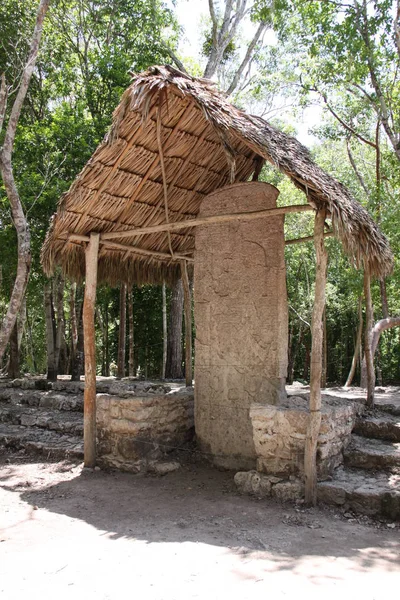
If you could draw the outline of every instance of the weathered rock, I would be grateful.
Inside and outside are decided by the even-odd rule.
[[[250,471],[240,472],[236,473],[234,480],[235,484],[240,492],[246,494],[254,495],[258,497],[273,497],[283,502],[296,500],[301,498],[304,492],[304,486],[302,482],[294,478],[288,480],[284,480],[274,476],[269,476],[252,470]]]
[[[196,402],[196,433],[200,448],[214,456],[212,461],[225,467],[240,468],[252,468],[257,463],[249,411],[252,402],[276,404],[284,394],[284,380],[287,368],[287,326],[288,316],[285,273],[283,219],[278,216],[272,218],[211,225],[196,228],[195,283],[194,289],[196,336],[195,386]],[[237,184],[216,191],[203,199],[199,216],[221,215],[228,212],[242,212],[266,209],[276,207],[277,189],[267,184],[253,182]]]
[[[381,473],[370,473],[357,470],[338,469],[331,481],[318,482],[318,500],[330,504],[347,507],[355,512],[372,516],[382,515],[391,519],[400,519],[400,475]]]
[[[390,414],[384,414],[380,416],[367,416],[357,419],[353,432],[359,435],[366,437],[385,440],[395,442],[400,442],[400,418]]]
[[[278,475],[287,477],[291,475],[302,477],[304,470],[304,456],[305,440],[308,422],[308,401],[301,397],[291,396],[284,401],[278,406],[269,406],[257,404],[253,404],[250,411],[250,415],[252,422],[255,447],[257,455],[257,470],[264,473]],[[317,457],[318,478],[326,478],[334,468],[343,463],[343,451],[350,442],[352,429],[359,410],[359,404],[327,398],[323,400],[321,428],[318,440]]]
[[[180,462],[175,461],[165,462],[154,461],[156,462],[148,462],[148,471],[157,475],[161,475],[162,476],[175,471],[181,468]]]
[[[110,467],[114,467],[135,472],[148,469],[148,465],[161,458],[176,447],[192,439],[194,431],[193,404],[193,393],[180,389],[160,395],[152,393],[133,394],[129,397],[121,397],[108,394],[97,394],[97,416],[98,456],[99,464]]]
[[[22,449],[29,453],[40,454],[50,458],[60,459],[67,458],[81,459],[83,456],[83,441],[79,437],[63,435],[36,427],[26,427],[6,424],[0,424],[0,445],[17,450]]]
[[[389,469],[395,467],[400,467],[400,443],[392,443],[374,439],[370,439],[355,435],[351,437],[351,443],[345,451],[345,464],[351,467],[367,469]]]

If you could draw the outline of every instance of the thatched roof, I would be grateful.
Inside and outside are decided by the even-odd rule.
[[[381,277],[391,272],[393,257],[388,242],[364,208],[352,198],[348,190],[314,163],[307,149],[295,139],[281,132],[259,117],[249,116],[229,103],[210,81],[190,77],[169,66],[154,67],[135,77],[115,110],[111,129],[68,191],[61,199],[42,249],[42,264],[46,273],[50,274],[58,263],[70,277],[81,279],[84,275],[84,251],[86,243],[78,238],[92,232],[117,232],[166,222],[165,191],[167,196],[169,222],[196,219],[203,196],[230,183],[247,181],[265,158],[285,174],[305,193],[308,202],[315,208],[326,207],[335,233],[355,266],[367,266],[372,274]],[[158,232],[147,235],[113,240],[114,244],[101,244],[99,258],[99,280],[115,283],[121,280],[143,282],[170,279],[178,273],[179,257],[190,256],[194,249],[194,228],[186,228],[172,233]],[[119,248],[118,243],[134,246],[137,250]],[[73,241],[68,239],[69,234],[75,234]]]

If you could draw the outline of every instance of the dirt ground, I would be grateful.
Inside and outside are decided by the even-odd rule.
[[[83,598],[100,600],[134,598],[154,600],[221,599],[239,600],[269,598],[346,598],[381,599],[400,589],[400,524],[377,522],[324,508],[306,509],[300,505],[281,505],[268,501],[238,495],[234,488],[232,474],[197,464],[187,464],[178,471],[161,477],[82,470],[82,465],[72,463],[28,462],[25,456],[9,455],[0,460],[0,596],[6,600]]]

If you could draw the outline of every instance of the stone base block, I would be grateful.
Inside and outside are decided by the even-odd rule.
[[[272,406],[253,404],[250,411],[253,429],[253,437],[257,455],[257,472],[286,477],[292,475],[302,478],[304,473],[304,454],[305,442],[308,420],[308,403],[305,399],[292,396],[279,406]],[[318,440],[317,457],[318,479],[326,479],[336,467],[343,463],[343,452],[349,443],[351,435],[360,407],[357,403],[351,403],[335,398],[323,400],[321,429]]]
[[[280,501],[294,501],[302,498],[304,494],[304,485],[302,481],[293,477],[287,480],[277,477],[260,473],[256,471],[252,470],[253,471],[241,472],[236,473],[234,480],[237,487],[240,492],[246,494],[254,495],[260,498],[269,497],[273,497]]]
[[[100,466],[133,472],[146,471],[160,472],[153,466],[175,449],[194,438],[193,392],[182,389],[160,394],[148,394],[131,392],[129,396],[125,393],[123,398],[108,394],[97,394],[97,461]],[[168,463],[164,471],[173,470],[178,467],[171,467],[172,463]]]

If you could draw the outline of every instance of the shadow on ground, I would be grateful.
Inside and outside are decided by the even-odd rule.
[[[148,543],[191,542],[223,547],[244,556],[267,551],[270,561],[273,554],[278,569],[293,569],[301,557],[357,557],[358,569],[367,571],[383,558],[386,570],[398,570],[400,546],[398,529],[386,530],[362,521],[344,519],[342,515],[328,508],[305,509],[291,504],[285,505],[238,495],[234,486],[232,473],[219,471],[204,465],[185,465],[179,471],[160,477],[98,471],[91,472],[71,463],[42,463],[20,464],[12,461],[0,468],[1,487],[19,494],[20,499],[37,508],[67,516],[93,526],[110,540],[133,539]]]

